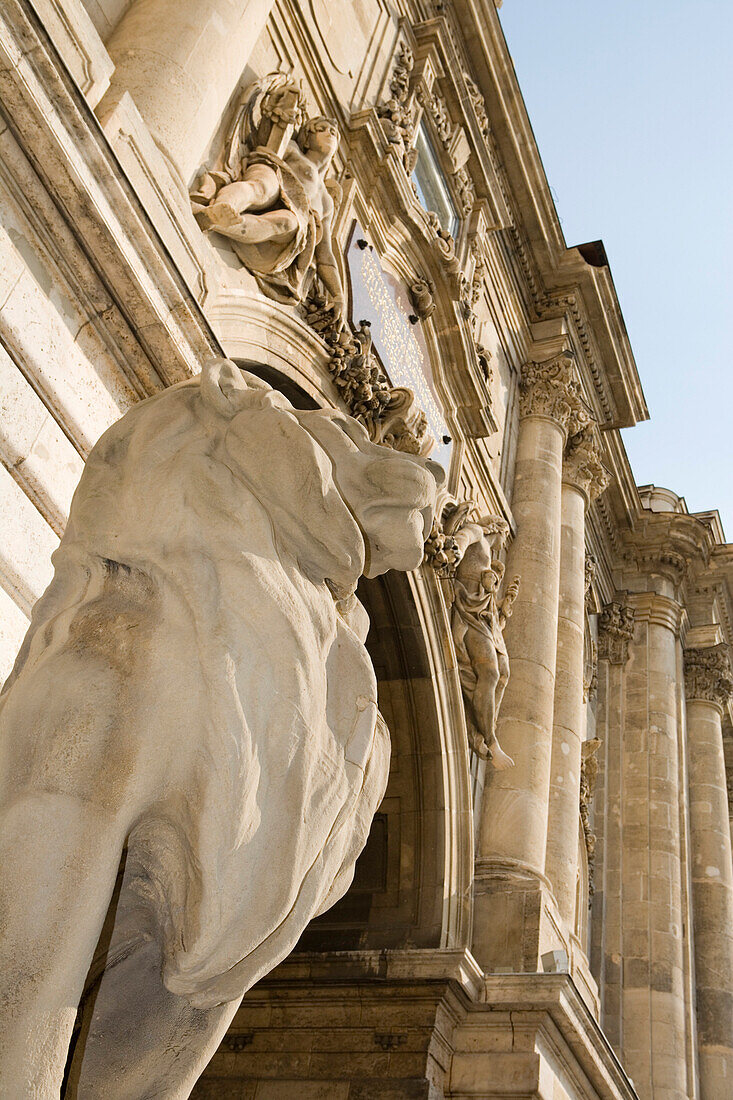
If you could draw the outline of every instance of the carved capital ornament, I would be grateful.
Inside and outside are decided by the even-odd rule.
[[[622,665],[627,662],[629,644],[633,636],[635,613],[633,609],[614,602],[604,608],[599,619],[598,642],[598,657],[602,660],[608,660],[611,664]]]
[[[521,418],[535,416],[553,420],[570,436],[575,435],[590,422],[588,411],[582,398],[579,384],[574,375],[574,358],[570,353],[564,352],[551,359],[540,363],[530,362],[522,369],[519,386],[520,390],[519,412]]]
[[[733,696],[733,672],[727,646],[722,644],[710,647],[686,649],[684,656],[685,692],[687,700],[709,701],[724,709]]]
[[[610,477],[601,460],[601,452],[598,435],[595,425],[591,422],[569,438],[565,450],[563,465],[563,481],[573,486],[583,493],[589,503],[605,491],[609,483]]]

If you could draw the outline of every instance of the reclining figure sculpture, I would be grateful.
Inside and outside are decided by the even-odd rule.
[[[364,643],[368,620],[354,593],[359,576],[416,568],[433,521],[437,471],[427,459],[373,444],[356,420],[332,410],[300,411],[258,378],[221,359],[207,363],[202,374],[135,406],[101,438],[89,457],[54,564],[55,576],[34,609],[31,626],[0,702],[0,1097],[57,1099],[65,1073],[67,1098],[186,1097],[215,1051],[245,991],[291,951],[309,920],[343,896],[387,783],[389,736],[378,714],[375,676]]]

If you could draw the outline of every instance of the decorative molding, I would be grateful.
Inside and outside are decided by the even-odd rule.
[[[633,636],[635,619],[635,612],[633,608],[614,602],[607,605],[600,613],[598,633],[598,658],[616,665],[624,665],[628,658],[629,644]]]
[[[712,647],[686,649],[684,653],[685,694],[688,701],[696,700],[710,702],[724,709],[733,697],[733,673],[727,644],[720,644]]]
[[[590,417],[574,372],[575,361],[571,352],[565,350],[544,362],[528,362],[522,370],[519,385],[520,394],[519,403],[520,417],[538,416],[553,420],[571,437],[577,434],[590,423]]]

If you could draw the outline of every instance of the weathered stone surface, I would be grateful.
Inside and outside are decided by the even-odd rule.
[[[387,728],[378,716],[375,679],[363,642],[369,622],[353,592],[360,575],[417,567],[433,517],[436,484],[425,460],[370,443],[363,427],[342,414],[295,411],[283,396],[226,360],[212,360],[200,376],[136,407],[102,437],[89,458],[55,562],[54,578],[33,612],[32,624],[2,698],[1,889],[5,926],[1,964],[10,995],[3,1005],[0,1093],[57,1096],[77,1002],[90,1015],[70,1073],[80,1093],[190,1088],[218,1043],[244,990],[291,950],[307,922],[345,892],[386,782],[389,754]],[[104,925],[104,952],[86,976]],[[120,894],[107,915],[119,868]]]

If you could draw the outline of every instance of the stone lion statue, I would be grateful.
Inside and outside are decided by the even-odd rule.
[[[373,444],[357,421],[335,411],[296,411],[281,394],[227,360],[214,360],[200,375],[137,405],[103,435],[89,457],[54,564],[54,578],[34,610],[30,628],[0,702],[0,1050],[0,1096],[56,1098],[66,1072],[66,1097],[97,1098],[186,1097],[219,1043],[245,991],[291,951],[308,922],[344,895],[387,781],[389,737],[378,715],[375,677],[364,643],[369,620],[353,594],[359,577],[417,567],[432,521],[437,481],[428,460]]]

